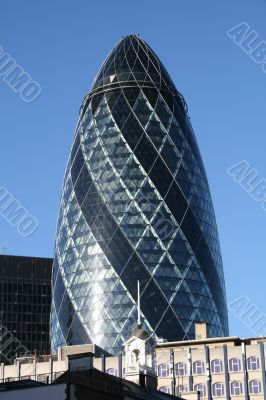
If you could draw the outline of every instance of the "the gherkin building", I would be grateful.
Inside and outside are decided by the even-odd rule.
[[[110,53],[100,70],[89,93],[83,101],[64,180],[57,228],[53,274],[53,297],[51,317],[51,341],[53,350],[64,344],[94,343],[115,355],[123,349],[123,343],[137,321],[137,281],[140,280],[141,300],[141,317],[146,330],[169,341],[194,339],[194,321],[207,322],[209,337],[228,335],[228,323],[223,269],[215,217],[207,179],[197,143],[188,117],[186,104],[161,62],[144,40],[134,35],[123,37]]]

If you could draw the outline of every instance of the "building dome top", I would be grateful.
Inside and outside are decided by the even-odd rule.
[[[173,82],[164,66],[158,57],[145,41],[139,35],[130,34],[121,39],[108,55],[94,81],[90,91],[89,96],[93,95],[108,86],[113,89],[115,87],[120,88],[136,86],[141,87],[151,87],[169,92],[176,97],[179,103],[181,103],[183,109],[187,112],[187,106],[183,97],[177,90]]]

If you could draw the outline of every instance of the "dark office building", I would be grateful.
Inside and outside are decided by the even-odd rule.
[[[16,355],[30,354],[34,353],[39,354],[49,353],[49,321],[51,297],[51,283],[52,259],[48,258],[23,257],[19,256],[0,255],[0,362],[7,363],[11,363]]]
[[[110,53],[101,68],[82,106],[65,176],[58,222],[53,271],[53,298],[51,319],[52,349],[62,344],[94,343],[112,353],[119,353],[123,348],[123,342],[137,321],[137,279],[140,283],[142,321],[146,331],[170,341],[191,339],[195,338],[194,321],[208,323],[208,337],[228,335],[228,323],[223,268],[215,216],[207,178],[194,132],[189,119],[185,100],[177,89],[160,60],[144,40],[132,34],[123,38]],[[203,113],[208,118],[206,109],[200,104]]]

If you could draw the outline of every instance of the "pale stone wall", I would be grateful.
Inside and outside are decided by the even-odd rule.
[[[21,379],[29,379],[42,381],[46,381],[47,379],[52,380],[61,373],[65,372],[68,368],[68,364],[67,360],[57,361],[39,362],[31,361],[20,365],[7,365],[1,364],[0,369],[0,380],[3,381],[13,381]]]
[[[158,376],[158,388],[167,387],[170,394],[172,389],[173,375],[172,367],[170,357],[170,350],[174,349],[174,360],[175,364],[183,362],[186,366],[186,372],[184,376],[175,376],[175,385],[177,389],[183,386],[184,392],[177,394],[188,400],[193,400],[197,394],[194,387],[198,384],[205,384],[205,392],[203,399],[208,399],[208,378],[209,372],[211,379],[211,389],[213,394],[213,385],[221,382],[224,386],[224,395],[219,397],[212,396],[213,400],[217,399],[226,400],[226,376],[227,378],[224,362],[224,347],[226,347],[228,360],[228,372],[229,398],[236,400],[244,400],[245,376],[243,365],[243,352],[245,349],[246,363],[248,367],[248,359],[253,356],[258,357],[259,367],[256,371],[247,369],[247,383],[253,380],[258,380],[261,384],[261,393],[257,394],[248,393],[250,400],[264,400],[266,396],[265,388],[263,386],[263,373],[265,377],[265,365],[262,365],[261,358],[261,344],[264,351],[264,357],[266,357],[266,338],[251,339],[242,340],[238,338],[221,338],[219,339],[210,339],[188,342],[165,343],[157,345],[156,354],[157,369],[162,364],[166,364],[168,370],[165,377]],[[58,360],[47,359],[45,362],[37,362],[33,360],[27,363],[14,365],[0,365],[0,380],[15,380],[28,378],[38,380],[53,379],[61,373],[67,370],[68,366],[67,354],[77,354],[87,351],[94,350],[91,344],[84,347],[80,346],[69,347],[62,352]],[[105,371],[110,373],[119,374],[119,357],[115,356],[109,356],[105,358]],[[241,382],[243,390],[243,394],[238,396],[231,393],[231,384],[235,381]],[[194,373],[192,364],[199,360],[203,361],[205,369],[203,373],[199,374]],[[230,371],[229,362],[233,358],[240,359],[241,365],[240,371]],[[217,372],[212,371],[212,360],[221,360],[222,364],[222,372]],[[94,357],[94,367],[102,371],[103,361],[101,357]],[[126,365],[126,359],[124,355],[122,358],[122,372],[124,376]],[[190,364],[189,360],[191,360],[192,370],[192,385],[190,388]],[[209,353],[209,365],[206,361],[206,354]],[[193,392],[188,392],[191,388]]]
[[[223,346],[225,345],[227,349],[229,381],[229,397],[238,400],[244,400],[244,387],[245,389],[242,347],[242,343],[245,343],[246,360],[247,370],[247,383],[253,380],[258,380],[261,384],[261,393],[257,394],[248,393],[249,400],[264,400],[266,397],[266,392],[264,398],[264,392],[262,374],[265,373],[265,366],[261,365],[261,358],[259,342],[263,342],[264,352],[264,357],[266,357],[266,338],[262,338],[247,340],[242,340],[238,338],[223,338],[214,340],[209,339],[196,341],[158,344],[156,351],[157,367],[163,363],[167,364],[169,372],[168,376],[164,377],[158,377],[158,388],[167,387],[171,394],[173,378],[172,366],[170,362],[170,349],[174,349],[174,360],[176,365],[179,362],[185,362],[187,369],[185,376],[176,376],[176,387],[183,385],[189,391],[189,363],[188,350],[190,349],[191,353],[193,390],[197,384],[205,384],[205,394],[203,399],[208,399],[208,372],[210,370],[212,395],[213,399],[226,400],[226,378],[224,360],[224,350]],[[238,381],[242,383],[243,392],[242,395],[233,395],[231,392],[231,382]],[[193,373],[193,363],[199,360],[204,361],[205,369],[204,373],[200,374]],[[248,370],[248,359],[252,356],[258,357],[260,367],[256,370]],[[216,383],[222,383],[224,386],[224,396],[215,397],[213,394],[213,385]],[[229,362],[233,358],[238,358],[241,363],[241,370],[238,372],[230,371]],[[212,372],[212,360],[221,360],[222,364],[222,372]],[[182,392],[183,399],[191,399],[191,393]],[[210,364],[206,363],[206,346],[208,347]]]

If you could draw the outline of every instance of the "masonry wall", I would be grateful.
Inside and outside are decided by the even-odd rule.
[[[176,393],[185,398],[188,391],[200,389],[202,398],[207,399],[218,398],[222,400],[236,399],[243,400],[261,400],[266,398],[265,379],[265,343],[258,340],[248,344],[243,341],[239,341],[203,344],[199,343],[181,346],[169,345],[166,344],[157,348],[158,388],[168,393],[172,393],[174,379],[175,381]],[[172,347],[174,351],[175,374],[174,375],[170,353]],[[181,372],[177,369],[182,362],[185,366]],[[233,367],[232,363],[239,365]],[[202,368],[198,365],[202,362]],[[201,385],[199,389],[196,385]],[[236,390],[236,385],[240,388]]]

